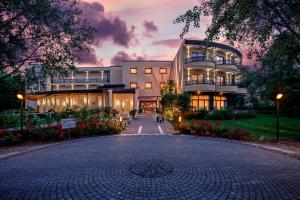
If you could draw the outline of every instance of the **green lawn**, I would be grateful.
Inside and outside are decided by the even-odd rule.
[[[256,138],[258,139],[262,136],[266,139],[275,139],[276,137],[276,116],[274,115],[264,115],[260,114],[256,116],[258,117],[257,118],[251,119],[229,120],[223,120],[221,121],[222,125],[222,126],[229,127],[235,127],[243,129],[250,131],[251,135]],[[280,138],[283,138],[293,140],[300,140],[300,119],[283,117],[280,117]],[[220,120],[207,120],[213,123]]]

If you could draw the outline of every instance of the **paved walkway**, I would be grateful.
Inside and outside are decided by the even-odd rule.
[[[134,119],[133,119],[129,125],[128,129],[122,132],[122,135],[161,135],[172,134],[175,132],[172,126],[169,122],[165,121],[161,123],[156,123],[156,119],[154,114],[140,114]]]
[[[300,160],[269,151],[220,139],[186,136],[160,135],[162,136],[142,135],[129,137],[117,136],[108,136],[80,139],[25,153],[21,155],[0,160],[0,199],[144,199],[250,199],[300,199]]]

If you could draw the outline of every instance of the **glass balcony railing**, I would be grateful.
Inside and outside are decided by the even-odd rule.
[[[232,83],[231,81],[231,83],[225,82],[216,82],[216,85],[219,86],[237,86],[237,84],[236,83]]]
[[[213,85],[214,83],[214,81],[212,80],[188,80],[184,83],[187,85],[191,85],[202,84],[209,84]]]
[[[203,56],[197,56],[195,57],[190,57],[185,59],[185,63],[201,62],[205,61],[212,62],[215,60],[211,57]]]
[[[92,78],[90,79],[54,79],[53,78],[52,83],[64,84],[68,84],[83,83],[109,83],[110,81],[110,79],[108,78],[101,79],[99,78]]]
[[[225,60],[216,60],[215,63],[219,65],[234,65],[238,64],[234,61],[236,60],[223,59]]]
[[[236,61],[235,60],[225,59],[221,60],[217,60],[212,57],[202,56],[197,56],[195,57],[190,57],[185,59],[185,64],[190,63],[197,62],[201,62],[205,61],[210,62],[214,62],[219,65],[237,65]]]

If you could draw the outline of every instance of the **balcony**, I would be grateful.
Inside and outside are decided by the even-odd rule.
[[[221,92],[231,92],[236,93],[238,90],[238,88],[236,84],[234,83],[217,83],[216,86],[216,91]]]
[[[225,60],[217,60],[215,61],[216,65],[216,68],[219,69],[225,69],[227,71],[237,71],[238,67],[237,69],[237,62],[236,64],[235,60],[223,59]]]
[[[187,58],[184,60],[185,66],[186,67],[198,67],[205,66],[206,70],[208,68],[206,67],[213,68],[214,68],[215,65],[214,60],[212,57],[202,56],[198,56],[196,57],[191,57]]]
[[[187,80],[185,83],[185,91],[195,91],[199,90],[204,91],[214,91],[215,89],[214,81],[212,80]]]
[[[54,79],[52,80],[52,84],[92,84],[105,83],[109,83],[110,81],[110,79],[108,78],[101,79],[97,78],[92,78],[94,79]]]

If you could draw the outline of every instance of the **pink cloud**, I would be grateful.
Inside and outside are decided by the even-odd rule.
[[[118,52],[112,57],[111,61],[111,65],[118,65],[122,64],[122,61],[129,60],[146,60],[147,58],[147,56],[146,55],[142,56],[139,56],[135,54],[130,55],[124,51],[120,51]]]
[[[179,48],[180,45],[182,41],[181,39],[164,39],[162,40],[156,40],[152,42],[152,45],[159,45],[166,46],[172,48]]]

